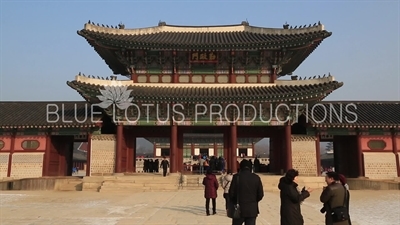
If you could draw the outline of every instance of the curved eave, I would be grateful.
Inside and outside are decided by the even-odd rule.
[[[309,46],[305,47],[297,52],[294,58],[291,59],[288,64],[285,65],[280,73],[278,73],[278,76],[284,76],[293,72],[304,62],[313,51],[315,51],[318,46],[322,43],[323,39],[320,40],[315,42]]]
[[[144,102],[167,103],[173,102],[188,103],[216,103],[227,104],[231,103],[268,102],[272,103],[291,102],[301,102],[322,100],[333,91],[341,87],[344,84],[333,80],[332,82],[318,84],[306,85],[281,86],[263,87],[231,88],[184,88],[176,87],[164,88],[156,87],[134,86],[128,86],[127,90],[132,90],[130,97],[133,97],[135,102]],[[100,102],[94,98],[100,94],[100,89],[104,89],[104,86],[84,83],[82,82],[72,81],[67,83],[70,87],[74,89],[89,102],[94,103]]]
[[[369,129],[371,128],[376,129],[400,129],[400,124],[353,124],[312,124],[312,127],[317,128],[341,128],[352,129],[359,128],[364,129],[362,128]]]
[[[254,34],[248,33],[242,35],[233,32],[228,34],[231,40],[229,40],[225,37],[216,38],[212,37],[208,37],[207,39],[200,41],[198,39],[190,40],[189,35],[193,36],[202,34],[185,34],[178,34],[176,39],[172,34],[167,38],[162,38],[162,35],[169,35],[169,33],[145,35],[126,35],[102,33],[86,30],[82,30],[77,33],[87,40],[94,40],[106,46],[111,47],[131,49],[139,48],[144,49],[173,50],[202,50],[204,49],[220,51],[233,50],[272,50],[284,48],[294,48],[309,45],[311,41],[323,38],[322,39],[329,37],[333,33],[326,31],[322,31],[299,35],[277,35],[269,37],[267,36],[255,38],[260,34]],[[136,42],[135,37],[139,37]],[[217,42],[223,40],[225,42]],[[263,40],[267,38],[270,40]],[[255,37],[250,36],[255,35]]]
[[[92,128],[97,127],[100,125],[96,123],[90,124],[81,124],[77,123],[79,124],[46,124],[28,125],[14,125],[12,124],[0,125],[0,129],[40,129],[59,128]]]

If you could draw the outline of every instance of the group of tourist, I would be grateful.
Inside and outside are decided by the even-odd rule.
[[[252,172],[252,163],[244,158],[240,163],[240,171],[234,175],[229,169],[222,177],[222,187],[224,192],[223,196],[225,200],[225,207],[228,217],[232,218],[232,225],[255,225],[259,210],[258,204],[264,197],[263,185],[259,176]],[[342,175],[332,171],[326,173],[325,180],[327,186],[323,188],[320,198],[322,205],[320,212],[325,214],[325,225],[351,225],[349,210],[349,202],[350,196],[346,178]],[[304,187],[298,191],[298,180],[299,172],[291,168],[280,180],[278,186],[280,193],[281,205],[280,207],[281,225],[303,225],[304,221],[300,208],[302,202],[309,197],[313,189]],[[206,215],[216,214],[216,200],[219,183],[214,173],[209,169],[203,179],[203,184],[205,187],[204,196],[206,200]],[[212,204],[212,211],[210,211],[210,200]]]
[[[213,172],[221,172],[225,170],[226,161],[225,160],[222,156],[218,157],[214,156],[209,157],[205,155],[203,157],[201,154],[198,156],[199,166],[199,173],[202,174],[209,170]]]
[[[143,162],[143,171],[146,173],[158,173],[159,171],[159,160],[157,159],[156,158],[153,162],[153,159],[144,159]]]
[[[222,156],[218,157],[214,156],[209,157],[206,155],[201,155],[201,153],[198,157],[198,162],[199,168],[198,170],[200,174],[205,174],[207,170],[211,170],[213,172],[226,172],[225,165],[226,165],[226,161]],[[256,157],[255,156],[254,162],[254,164],[250,158],[248,162],[252,165],[250,167],[252,172],[260,172],[260,160]],[[239,164],[237,167],[239,171]]]

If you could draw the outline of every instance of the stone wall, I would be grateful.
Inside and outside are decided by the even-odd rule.
[[[397,171],[396,160],[395,155],[391,152],[365,152],[363,153],[364,157],[364,163],[365,177],[367,177],[371,179],[388,179],[393,180],[396,176],[397,178]]]
[[[90,153],[90,169],[91,175],[100,175],[113,174],[115,171],[116,149],[116,136],[113,134],[103,134],[99,135],[92,135],[91,145],[91,149],[89,149]]]
[[[292,157],[292,165],[294,169],[298,170],[301,176],[316,176],[317,174],[316,146],[316,139],[314,136],[300,135],[292,135],[291,139]]]
[[[3,177],[7,177],[8,168],[9,160],[9,154],[11,153],[0,153],[0,179],[5,178]]]
[[[43,162],[44,152],[30,153],[22,153],[16,152],[12,154],[11,168],[11,172],[10,177],[15,178],[30,178],[41,177],[43,172]]]

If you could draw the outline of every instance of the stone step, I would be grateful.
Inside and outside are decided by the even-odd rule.
[[[186,181],[187,184],[202,184],[197,181]]]
[[[172,187],[164,186],[162,187],[152,187],[134,188],[116,187],[109,188],[107,187],[103,187],[98,191],[101,192],[140,192],[159,191],[177,191],[178,189],[178,187]]]
[[[204,187],[198,186],[184,186],[183,185],[182,190],[204,190]]]
[[[82,181],[80,180],[76,180],[78,181],[68,181],[67,183],[63,184],[61,184],[58,188],[59,191],[82,191],[82,186],[83,188]]]

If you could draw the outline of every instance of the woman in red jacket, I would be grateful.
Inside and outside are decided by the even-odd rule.
[[[219,185],[216,177],[212,172],[211,170],[207,170],[207,173],[203,180],[203,184],[205,187],[205,191],[204,196],[206,199],[206,213],[208,217],[210,214],[209,208],[210,200],[211,198],[212,200],[212,205],[213,215],[217,214],[216,213],[216,204],[217,192]]]

